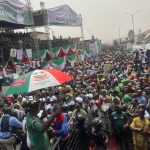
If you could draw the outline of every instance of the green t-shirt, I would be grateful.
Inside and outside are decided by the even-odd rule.
[[[31,149],[36,150],[51,150],[50,144],[46,132],[42,132],[42,125],[41,120],[37,117],[39,116],[36,116],[34,117],[28,114],[27,117],[26,122],[29,135],[30,142],[31,146]]]
[[[126,103],[132,102],[131,101],[131,97],[127,94],[125,94],[123,98],[123,102]]]
[[[111,119],[115,130],[118,132],[123,129],[125,124],[126,124],[127,118],[127,114],[125,112],[117,113],[116,111],[111,114]]]
[[[118,92],[118,95],[121,91],[121,90],[120,86],[116,86],[115,89],[116,92]]]
[[[87,115],[86,111],[82,109],[81,108],[78,112],[77,110],[77,115],[82,115],[86,120]]]

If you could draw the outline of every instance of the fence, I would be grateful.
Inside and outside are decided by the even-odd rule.
[[[77,110],[75,110],[70,119],[68,122],[68,127],[70,128],[70,132],[68,136],[67,143],[65,143],[65,146],[64,144],[63,149],[68,150],[78,150],[79,148],[79,142],[78,138],[79,136],[79,132],[76,130],[72,129],[72,126],[71,126],[73,122],[73,118],[75,117],[76,113]],[[60,149],[59,145],[60,141],[61,138],[59,137],[54,144],[52,150],[57,150],[55,149],[59,150],[60,150]]]

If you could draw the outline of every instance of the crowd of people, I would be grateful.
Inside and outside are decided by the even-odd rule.
[[[28,49],[36,50],[35,49],[35,41],[34,41],[32,33],[25,33],[21,32],[15,33],[12,31],[8,31],[10,32],[0,32],[0,39],[1,37],[0,46],[0,54],[2,53],[2,56],[0,55],[0,63],[4,58],[4,60],[8,60],[9,56],[10,56],[10,52],[11,48],[20,49],[21,46],[23,50]],[[58,47],[62,46],[71,45],[73,42],[71,38],[70,37],[65,39],[61,36],[57,38],[57,37],[54,36],[52,41],[51,39],[51,47]],[[50,48],[49,44],[50,43],[46,40],[37,39],[38,47],[40,50],[44,49],[48,49]]]
[[[51,150],[54,142],[55,144],[55,138],[60,139],[58,144],[61,150],[77,150],[73,146],[69,149],[69,140],[71,132],[75,131],[79,133],[78,142],[78,150],[86,150],[90,149],[99,150],[105,149],[110,150],[147,150],[150,148],[149,144],[150,126],[150,66],[147,58],[144,62],[142,57],[143,52],[141,49],[138,53],[134,53],[127,51],[117,51],[105,50],[94,58],[88,59],[84,62],[77,62],[73,69],[71,66],[67,66],[64,71],[74,78],[74,80],[57,87],[52,87],[45,89],[43,89],[29,93],[22,93],[8,97],[1,96],[0,105],[1,110],[0,129],[0,140],[3,144],[7,141],[17,148],[21,146],[21,150]]]
[[[1,40],[0,43],[0,47],[1,47],[0,51],[2,51],[2,56],[0,56],[4,59],[2,60],[8,60],[9,56],[10,56],[10,52],[11,48],[20,49],[21,46],[24,49],[34,49],[34,42],[32,36],[31,37],[30,33],[24,33],[20,32],[16,33],[9,31],[11,32],[1,32],[0,35]]]

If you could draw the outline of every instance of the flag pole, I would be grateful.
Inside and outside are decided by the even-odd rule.
[[[34,21],[33,12],[31,5],[31,0],[24,0],[26,1],[26,5],[29,11],[32,21],[33,24],[31,26],[32,33],[32,37],[34,42],[34,46],[36,51],[36,55],[38,58],[37,54],[37,50],[39,50],[39,45],[37,37],[36,28]]]
[[[4,68],[5,70],[7,66],[10,60],[11,60],[9,56],[9,59]]]
[[[81,24],[80,28],[81,32],[82,41],[84,41],[84,35],[83,24],[83,20],[81,14],[78,15],[81,17]]]

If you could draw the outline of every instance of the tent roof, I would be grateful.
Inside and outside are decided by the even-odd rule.
[[[18,0],[0,0],[0,3],[5,3],[15,6],[19,8],[22,8],[26,6],[25,4]]]
[[[0,7],[2,4],[2,6],[6,4],[10,6],[10,7],[17,8],[19,10],[23,9],[27,9],[27,6],[19,0],[0,0]],[[0,20],[0,27],[5,28],[19,29],[23,28],[27,26],[31,26],[29,25],[23,24],[19,24],[11,22],[1,19]]]

